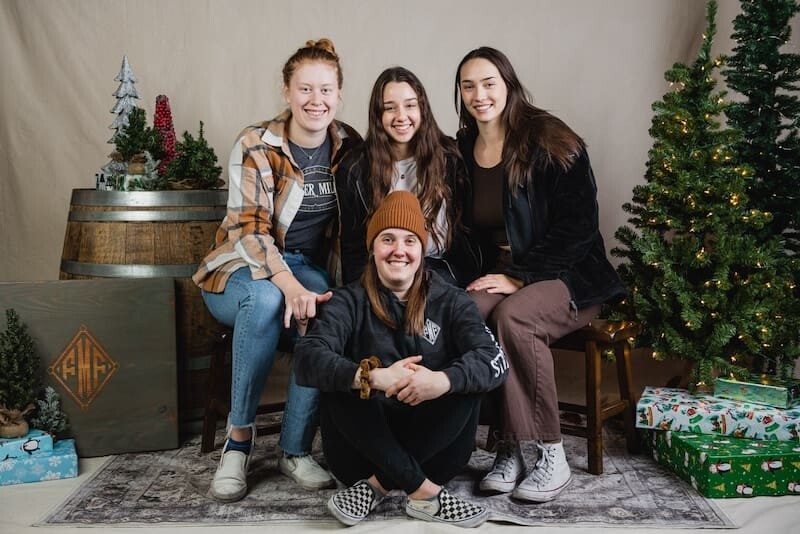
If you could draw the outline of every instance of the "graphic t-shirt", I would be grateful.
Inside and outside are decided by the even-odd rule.
[[[402,190],[411,192],[416,194],[417,176],[417,166],[414,158],[410,158],[401,160],[395,162],[395,174],[393,178],[393,183],[391,191]],[[435,227],[433,230],[437,235],[441,243],[445,243],[448,230],[448,225],[446,215],[446,201],[443,201],[435,221]],[[425,256],[436,258],[441,258],[445,251],[443,245],[440,249],[432,235],[429,235]]]
[[[285,239],[285,249],[292,252],[299,251],[309,256],[314,256],[324,237],[325,230],[332,217],[336,214],[337,202],[334,184],[334,177],[331,171],[331,139],[327,135],[322,145],[314,148],[300,147],[289,140],[289,146],[293,157],[304,174],[304,197],[300,207],[287,232]]]

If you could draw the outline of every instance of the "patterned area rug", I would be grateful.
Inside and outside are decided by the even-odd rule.
[[[335,522],[326,510],[325,503],[334,490],[311,492],[299,488],[277,471],[276,435],[259,438],[249,477],[251,490],[244,500],[231,504],[220,504],[207,496],[210,481],[219,459],[219,450],[205,455],[199,452],[199,437],[177,450],[147,453],[123,454],[113,458],[38,525],[59,525],[102,526],[112,524],[140,525],[167,524],[248,524],[274,522]],[[489,496],[477,494],[477,481],[491,466],[493,455],[480,448],[476,449],[465,472],[447,485],[452,492],[488,506],[491,510],[491,520],[523,525],[700,528],[734,528],[732,521],[710,501],[646,457],[628,455],[620,431],[606,427],[605,474],[596,477],[587,472],[585,439],[565,435],[564,440],[574,479],[569,488],[556,500],[542,504],[524,504],[505,495]],[[369,520],[404,517],[404,496],[391,494],[370,516]],[[525,456],[529,466],[536,462],[533,446],[525,448]],[[485,443],[486,430],[481,426],[477,443]],[[323,462],[317,442],[314,455]]]

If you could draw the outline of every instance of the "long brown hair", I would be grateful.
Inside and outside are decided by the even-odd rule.
[[[300,48],[288,59],[283,68],[282,72],[284,85],[288,88],[292,77],[299,64],[304,61],[321,62],[327,63],[334,67],[337,73],[338,88],[341,89],[343,84],[343,74],[338,55],[336,54],[333,42],[325,37],[318,40],[310,40],[306,41],[305,46]]]
[[[460,62],[456,72],[454,97],[456,109],[459,115],[459,128],[473,143],[478,134],[477,122],[468,111],[460,97],[461,68],[470,60],[480,58],[490,61],[497,69],[507,88],[507,102],[501,116],[505,131],[502,156],[511,191],[515,191],[520,187],[533,178],[532,173],[533,164],[540,158],[543,165],[557,164],[567,171],[575,158],[585,147],[584,141],[561,120],[548,112],[533,105],[530,93],[522,84],[508,58],[501,51],[485,46],[470,51]]]
[[[421,256],[420,264],[415,274],[412,284],[408,291],[408,297],[406,306],[404,327],[408,334],[422,335],[424,325],[425,309],[429,286],[429,276],[424,266],[424,260]],[[397,324],[386,309],[385,296],[381,289],[383,285],[378,276],[374,255],[370,252],[369,259],[362,277],[362,283],[374,313],[382,322],[391,328],[397,328]],[[424,254],[424,244],[422,244],[422,254]]]
[[[368,114],[368,128],[365,140],[366,153],[369,161],[369,184],[371,188],[371,205],[368,210],[371,215],[390,190],[395,170],[390,139],[382,125],[382,117],[384,110],[383,92],[388,83],[407,83],[416,94],[419,107],[421,123],[411,141],[411,147],[417,168],[417,184],[414,193],[420,201],[427,226],[437,246],[443,250],[450,244],[454,229],[460,222],[460,206],[448,206],[447,213],[448,231],[444,243],[440,243],[440,229],[436,228],[436,218],[444,201],[452,205],[453,192],[445,181],[446,169],[446,154],[458,155],[454,141],[442,132],[435,119],[425,90],[420,80],[408,69],[401,67],[393,67],[385,70],[379,75],[372,89]],[[423,255],[426,247],[423,243]]]

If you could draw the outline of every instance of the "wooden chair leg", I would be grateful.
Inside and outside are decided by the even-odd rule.
[[[600,396],[601,378],[601,365],[600,351],[596,342],[592,340],[587,340],[585,348],[586,372],[586,395],[587,427],[588,471],[596,475],[603,473],[603,461],[602,424]]]
[[[225,370],[225,356],[229,340],[228,335],[223,335],[218,341],[217,345],[212,353],[207,382],[207,392],[206,401],[201,438],[201,453],[207,453],[215,449],[215,442],[216,428],[220,405],[218,398],[220,388],[220,384],[224,376]]]
[[[630,357],[630,345],[627,341],[623,341],[616,344],[614,348],[616,361],[620,395],[627,405],[624,412],[624,424],[627,448],[629,452],[635,454],[640,452],[640,445],[637,433],[635,427],[635,409],[636,399],[632,387],[632,381]]]

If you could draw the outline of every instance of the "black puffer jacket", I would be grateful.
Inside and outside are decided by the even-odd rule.
[[[368,209],[372,196],[372,185],[369,179],[369,163],[363,143],[359,148],[351,150],[343,159],[336,172],[336,185],[341,217],[341,239],[342,279],[345,284],[358,280],[363,272],[368,258],[368,252],[365,244]],[[479,261],[477,251],[472,249],[472,241],[467,238],[470,220],[462,215],[460,228],[454,229],[452,242],[440,261],[427,262],[429,267],[438,267],[441,263],[446,271],[461,288],[476,278],[479,273]],[[471,185],[465,181],[466,172],[462,159],[456,154],[446,154],[446,169],[445,180],[453,194],[453,198],[448,203],[448,211],[453,210],[471,205]]]
[[[533,179],[512,196],[505,178],[503,182],[503,206],[506,230],[514,265],[503,270],[492,270],[498,250],[489,236],[474,229],[482,252],[484,272],[498,272],[522,280],[526,285],[537,281],[559,279],[565,283],[570,293],[573,307],[578,309],[605,302],[625,294],[625,288],[613,267],[607,259],[603,239],[599,230],[598,204],[596,198],[597,187],[586,150],[582,150],[575,158],[570,168],[566,171],[556,164],[546,164],[543,155],[534,158]],[[459,146],[470,176],[474,168],[474,141],[459,134]]]
[[[420,364],[432,370],[446,372],[451,384],[450,393],[479,393],[488,391],[500,386],[507,376],[508,366],[504,354],[485,325],[475,305],[465,292],[445,282],[435,273],[430,273],[430,284],[425,313],[424,336],[408,335],[404,328],[405,303],[400,302],[390,291],[382,289],[388,312],[399,326],[393,329],[380,321],[374,313],[363,286],[357,282],[333,291],[333,297],[321,306],[307,333],[297,341],[294,351],[294,370],[298,385],[314,387],[326,392],[350,390],[359,362],[372,355],[378,356],[384,367],[409,356],[423,355]]]

